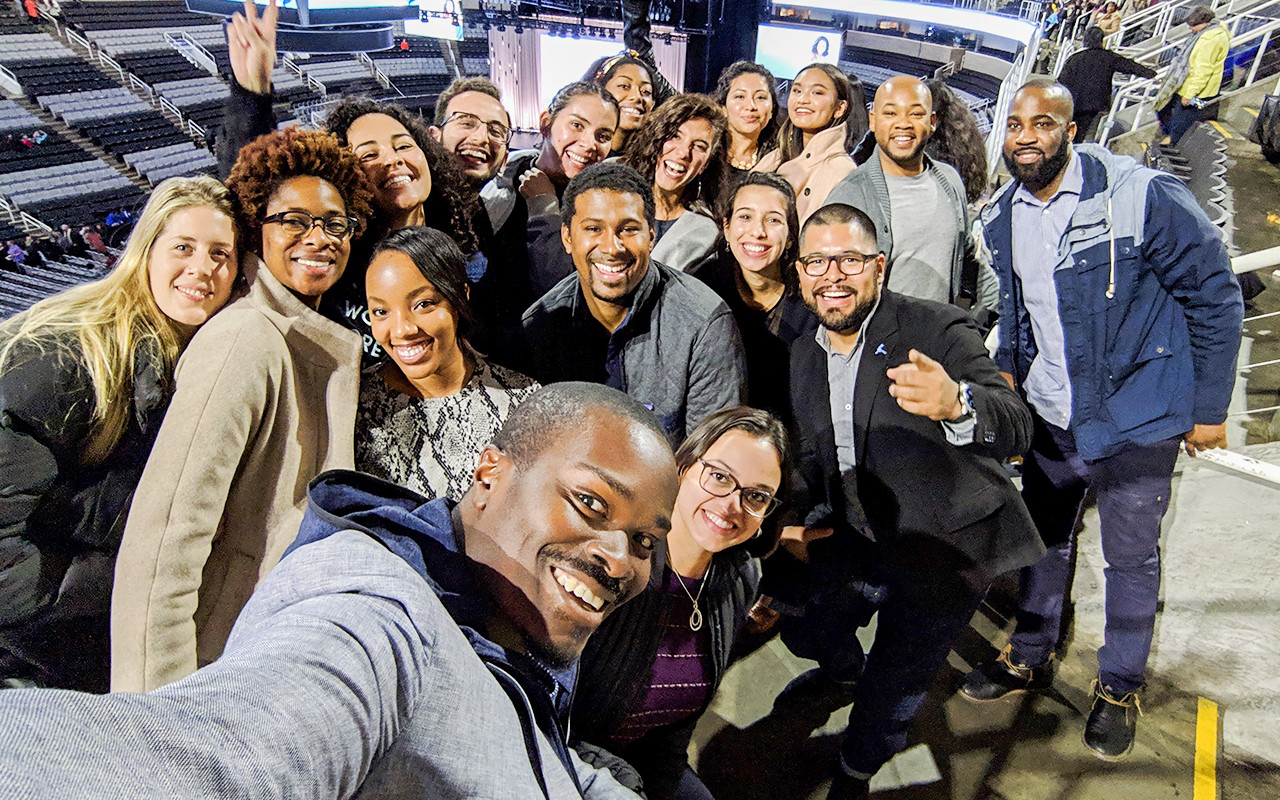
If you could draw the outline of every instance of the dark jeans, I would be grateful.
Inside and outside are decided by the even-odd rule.
[[[1092,111],[1082,111],[1077,109],[1073,120],[1078,128],[1072,142],[1077,144],[1085,142],[1091,132],[1094,125],[1098,122],[1099,118],[1108,113],[1108,110]]]
[[[1073,435],[1046,423],[1036,414],[1032,448],[1024,466],[1022,496],[1048,551],[1041,561],[1022,570],[1016,630],[1012,638],[1012,659],[1019,663],[1037,665],[1046,661],[1058,643],[1077,520],[1087,487],[1096,493],[1105,566],[1106,600],[1105,644],[1097,653],[1102,683],[1123,694],[1142,687],[1153,634],[1160,578],[1159,538],[1162,518],[1169,504],[1172,473],[1180,439],[1170,439],[1150,445],[1129,445],[1114,455],[1088,462],[1076,455]]]
[[[841,762],[846,771],[869,777],[906,745],[908,734],[931,683],[955,641],[964,633],[983,596],[964,580],[965,562],[941,543],[926,537],[906,537],[888,548],[847,535],[845,546],[824,540],[811,546],[811,563],[815,564],[811,598],[803,618],[786,618],[781,635],[784,643],[797,655],[817,660],[822,670],[836,680],[857,682],[849,724],[841,748]],[[857,631],[879,612],[873,647],[868,655],[856,637]]]
[[[1180,95],[1175,94],[1172,100],[1163,108],[1158,111],[1161,130],[1170,137],[1171,144],[1176,146],[1181,139],[1195,123],[1207,118],[1206,114],[1217,101],[1217,97],[1206,99],[1206,104],[1204,108],[1197,108],[1193,106],[1184,106]]]

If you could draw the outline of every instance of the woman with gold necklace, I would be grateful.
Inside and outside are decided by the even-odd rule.
[[[728,120],[729,140],[727,157],[729,182],[737,180],[753,169],[762,157],[776,146],[779,104],[775,78],[769,70],[753,61],[739,61],[732,64],[722,72],[713,95],[714,99],[725,109]]]
[[[765,517],[777,506],[789,447],[783,425],[767,412],[739,405],[710,415],[693,432],[675,454],[681,480],[668,538],[656,551],[648,590],[610,615],[591,638],[582,658],[571,726],[577,739],[609,750],[637,769],[649,800],[712,797],[687,763],[686,750],[697,721],[712,699],[729,662],[735,640],[754,601],[760,574],[759,557],[773,549],[778,534],[773,526],[761,527]]]

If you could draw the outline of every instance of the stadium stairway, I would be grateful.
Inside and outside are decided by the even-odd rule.
[[[76,129],[68,125],[44,108],[23,96],[14,96],[10,98],[29,113],[38,118],[43,125],[71,141],[93,156],[115,167],[137,187],[148,193],[152,187],[140,173],[133,169],[118,156],[103,149]]]

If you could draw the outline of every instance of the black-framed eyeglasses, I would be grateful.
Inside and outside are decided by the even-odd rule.
[[[699,485],[707,492],[718,497],[726,497],[737,491],[739,495],[743,509],[749,514],[758,518],[764,518],[781,503],[776,496],[764,490],[744,487],[725,468],[698,458],[702,469],[699,479]]]
[[[302,237],[319,224],[326,235],[341,241],[352,235],[359,229],[360,223],[357,218],[338,215],[315,217],[304,211],[287,211],[268,216],[263,219],[263,224],[279,224],[284,232],[295,237]]]
[[[862,273],[865,269],[867,264],[873,261],[878,257],[880,253],[864,254],[854,251],[847,251],[831,255],[819,254],[812,254],[800,256],[798,260],[805,274],[811,277],[819,277],[827,273],[832,263],[836,264],[840,272],[848,276],[855,276]]]
[[[487,128],[488,137],[494,142],[505,145],[509,143],[513,134],[512,130],[507,126],[495,121],[485,122],[474,115],[467,112],[457,111],[448,116],[442,125],[454,123],[458,126],[468,135],[479,129],[482,125]]]

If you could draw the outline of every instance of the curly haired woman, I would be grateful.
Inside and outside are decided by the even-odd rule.
[[[227,184],[239,203],[238,223],[246,251],[244,268],[252,283],[247,295],[233,302],[193,338],[177,371],[175,394],[142,477],[117,560],[111,631],[113,690],[148,691],[180,678],[217,658],[244,603],[296,535],[310,479],[329,468],[352,468],[361,344],[359,335],[316,312],[322,297],[342,279],[356,237],[370,214],[371,193],[356,155],[330,134],[293,128],[264,135],[243,148]]]
[[[683,270],[704,258],[714,249],[719,229],[712,217],[711,205],[717,200],[722,176],[726,171],[727,121],[723,109],[706,95],[680,94],[671,99],[652,115],[647,126],[637,134],[622,161],[653,182],[656,217],[656,236],[651,258],[674,269]]]

